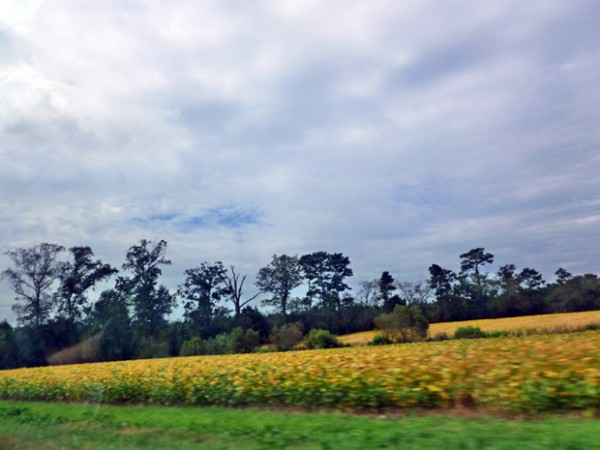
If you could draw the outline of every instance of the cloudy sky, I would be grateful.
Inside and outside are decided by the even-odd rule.
[[[508,263],[536,268],[549,280],[560,265],[573,273],[600,273],[600,3],[595,0],[504,2],[398,0],[264,1],[158,1],[2,0],[0,20],[0,269],[10,266],[5,251],[49,241],[68,246],[89,245],[102,260],[120,267],[128,248],[142,239],[166,239],[172,266],[165,270],[164,284],[173,289],[183,281],[183,271],[205,261],[222,260],[252,277],[276,254],[301,254],[319,250],[343,253],[351,258],[355,284],[388,271],[405,281],[424,279],[432,262],[457,270],[460,253],[483,246],[497,257],[493,268]],[[11,290],[4,281],[0,288],[0,319],[13,319]]]

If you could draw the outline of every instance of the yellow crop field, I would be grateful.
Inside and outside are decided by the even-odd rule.
[[[374,347],[354,347],[338,349],[255,354],[173,358],[75,365],[0,371],[0,399],[87,401],[114,403],[130,402],[195,405],[246,405],[250,404],[349,407],[445,408],[457,405],[474,405],[490,409],[516,411],[571,410],[600,411],[600,330],[580,333],[512,337],[478,340],[459,340]]]
[[[596,324],[600,325],[600,311],[595,311],[527,316],[509,318],[489,319],[438,323],[430,324],[429,333],[432,337],[439,333],[445,333],[451,337],[458,328],[467,326],[478,327],[484,331],[540,330],[538,331],[561,329],[567,330],[574,329],[590,324]],[[367,345],[379,331],[368,331],[341,336],[339,340],[347,344],[354,345]]]

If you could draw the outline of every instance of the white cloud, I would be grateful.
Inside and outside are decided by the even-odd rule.
[[[340,251],[350,256],[358,281],[388,270],[410,279],[425,277],[429,264],[458,265],[458,254],[479,245],[496,254],[498,262],[537,267],[548,277],[561,264],[573,271],[599,272],[590,242],[597,240],[600,96],[600,32],[596,23],[600,10],[593,1],[484,4],[468,0],[446,5],[421,1],[323,2],[265,1],[257,3],[208,1],[82,2],[62,0],[54,2],[9,3],[0,19],[0,235],[3,251],[44,241],[91,246],[99,257],[120,266],[128,247],[143,238],[167,240],[174,265],[165,272],[168,286],[176,287],[184,270],[206,260],[235,264],[252,275],[276,253],[299,253],[317,250]],[[4,283],[0,289],[0,319],[11,316],[6,307],[12,297]],[[209,218],[202,227],[183,227],[202,218]],[[0,267],[9,263],[2,255]]]

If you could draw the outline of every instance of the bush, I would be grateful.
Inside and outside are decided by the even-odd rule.
[[[444,341],[449,339],[449,337],[447,333],[445,332],[439,332],[435,334],[432,339],[434,341]]]
[[[252,353],[260,344],[260,335],[257,331],[250,329],[244,330],[240,327],[235,327],[229,335],[229,353]]]
[[[391,342],[413,342],[423,340],[427,337],[429,325],[427,320],[418,306],[413,306],[409,307],[397,305],[392,313],[379,315],[374,320],[375,325]]]
[[[374,336],[372,340],[368,345],[376,346],[381,345],[388,345],[393,343],[393,342],[389,337],[384,334],[378,334]]]
[[[205,354],[206,348],[203,340],[198,337],[194,337],[190,339],[183,342],[179,351],[180,356],[192,356],[201,355]]]
[[[270,338],[271,342],[275,346],[278,351],[285,351],[290,350],[302,341],[303,334],[302,331],[302,326],[301,322],[297,322],[293,323],[285,324],[280,327],[274,326],[271,332]]]
[[[168,351],[168,342],[160,340],[155,341],[144,337],[140,341],[136,357],[139,359],[164,358],[169,356]]]
[[[484,338],[488,336],[486,332],[482,331],[479,327],[468,326],[466,327],[460,327],[455,331],[454,336],[455,339],[471,339]]]
[[[205,354],[210,355],[218,355],[225,354],[229,353],[230,343],[230,338],[229,334],[225,333],[221,333],[216,336],[205,341],[206,349]]]
[[[336,336],[331,333],[327,330],[321,329],[312,329],[304,339],[302,344],[308,349],[316,349],[335,348],[343,346],[339,341]]]

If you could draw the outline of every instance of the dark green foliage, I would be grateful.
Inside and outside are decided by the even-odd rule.
[[[546,299],[552,312],[567,312],[593,310],[600,309],[600,280],[597,275],[591,274],[586,274],[573,277],[563,277],[546,297]]]
[[[117,270],[99,260],[93,261],[94,254],[90,247],[72,247],[68,249],[73,260],[61,264],[59,276],[60,285],[55,295],[58,306],[58,311],[68,320],[70,344],[74,344],[78,339],[76,327],[76,321],[80,320],[84,314],[88,316],[91,310],[86,293],[98,283],[117,273]]]
[[[488,337],[487,333],[481,330],[479,327],[468,326],[466,327],[460,327],[455,331],[454,336],[455,339],[472,339],[483,338]]]
[[[381,300],[383,307],[383,312],[389,313],[393,311],[396,306],[407,304],[397,295],[392,293],[397,290],[394,279],[388,271],[384,271],[381,276],[377,283],[379,292],[379,296]]]
[[[99,299],[94,306],[94,310],[92,314],[92,318],[95,328],[103,331],[100,343],[100,349],[103,361],[124,360],[132,358],[134,354],[133,330],[128,308],[127,299],[125,294],[115,289],[111,289],[102,292]]]
[[[304,338],[302,342],[305,348],[310,349],[316,349],[335,348],[343,346],[338,340],[336,336],[326,330],[320,329],[312,329]]]
[[[398,305],[392,313],[379,315],[373,320],[377,329],[381,330],[383,334],[393,342],[412,342],[424,340],[427,336],[429,325],[427,320],[419,307],[415,306],[408,307]]]
[[[246,306],[239,316],[235,317],[233,322],[234,326],[240,326],[246,329],[253,329],[259,333],[260,341],[261,343],[265,343],[268,341],[271,328],[266,316],[262,313],[257,308]]]
[[[291,292],[302,283],[302,270],[297,256],[289,256],[284,254],[279,256],[273,254],[273,259],[269,265],[260,269],[257,276],[256,285],[262,293],[271,293],[272,297],[262,301],[263,305],[273,307],[284,316],[287,315]]]
[[[185,273],[186,278],[184,284],[180,285],[178,290],[178,294],[184,301],[185,317],[197,326],[203,328],[207,327],[212,319],[219,302],[226,291],[225,280],[226,271],[221,261],[211,264],[204,262],[198,267],[186,270]]]
[[[7,321],[0,322],[0,370],[14,368],[19,366],[19,355],[13,329]]]
[[[211,355],[239,353],[250,353],[255,351],[260,344],[260,337],[257,331],[249,329],[245,330],[240,327],[236,327],[229,333],[222,333],[214,337],[207,339],[203,339],[197,336],[187,340],[183,343],[179,352],[180,356]]]
[[[201,355],[205,354],[206,348],[203,340],[200,337],[196,336],[188,340],[184,341],[180,349],[179,356],[192,356]]]
[[[110,361],[127,360],[132,358],[136,352],[135,345],[133,341],[133,333],[130,322],[122,316],[109,321],[104,327],[100,342],[100,348],[101,356],[104,361]]]
[[[283,324],[282,326],[274,326],[271,333],[270,338],[271,343],[280,351],[286,351],[292,349],[301,342],[303,337],[302,324],[299,322]]]
[[[43,331],[38,332],[34,327],[25,326],[15,329],[13,333],[14,341],[18,350],[18,354],[19,366],[32,367],[44,366],[47,365],[46,358],[45,349],[43,345],[43,337],[39,334]]]
[[[184,342],[180,350],[180,356],[211,355],[218,355],[231,353],[230,335],[226,333],[222,333],[214,337],[207,339],[202,339],[196,336]]]
[[[464,318],[463,303],[456,274],[449,269],[445,269],[436,264],[434,264],[429,267],[430,278],[429,282],[436,296],[436,307],[435,320],[441,322],[455,320],[460,320]]]
[[[236,327],[231,332],[229,336],[229,353],[250,353],[256,350],[256,349],[260,344],[260,336],[257,331],[250,329],[245,330],[240,327]]]
[[[151,341],[157,338],[166,322],[165,318],[172,310],[175,305],[175,297],[163,286],[158,287],[158,280],[162,273],[161,265],[170,265],[171,261],[164,257],[167,245],[166,241],[162,240],[156,243],[144,239],[137,245],[132,246],[128,251],[122,268],[130,274],[130,278],[119,278],[116,288],[130,296],[133,307],[134,315],[133,319],[139,336],[149,337]]]
[[[490,294],[486,280],[488,275],[480,270],[484,265],[493,263],[494,257],[491,253],[486,253],[484,248],[476,248],[460,255],[461,261],[461,266],[460,279],[462,283],[462,288],[465,293],[468,306],[468,318],[487,317],[487,310]]]
[[[394,343],[394,341],[389,337],[385,334],[376,334],[373,338],[371,342],[369,342],[369,345],[374,346],[385,345],[389,345]]]
[[[308,284],[308,288],[306,296],[306,310],[314,306],[334,311],[341,310],[342,293],[351,288],[345,283],[345,279],[353,275],[353,271],[349,268],[350,260],[340,253],[330,253],[321,251],[303,255],[299,261],[303,275]]]

